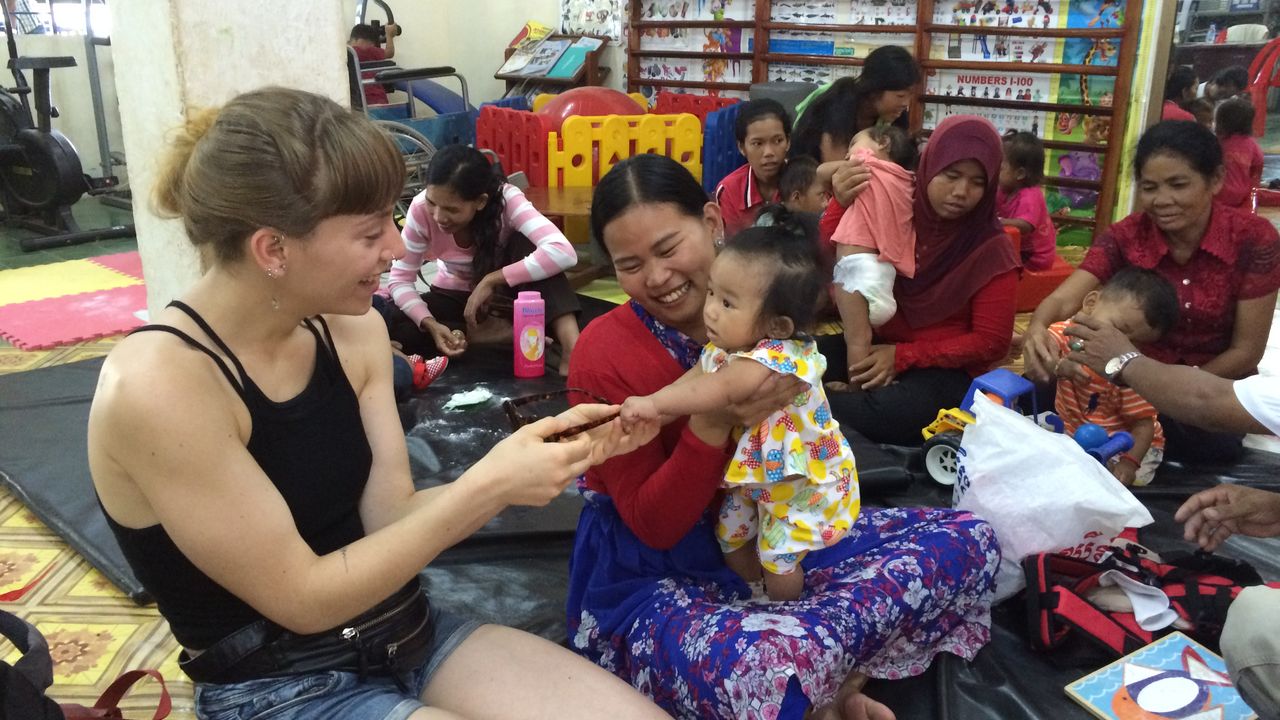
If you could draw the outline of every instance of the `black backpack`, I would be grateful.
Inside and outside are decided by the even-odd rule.
[[[12,665],[0,659],[0,720],[64,720],[64,714],[57,703],[45,695],[45,691],[53,684],[52,664],[46,640],[35,627],[18,617],[0,610],[0,633],[14,644],[23,655]]]
[[[0,660],[0,720],[64,720],[119,719],[124,717],[117,705],[129,689],[141,679],[150,677],[160,682],[161,696],[152,720],[159,720],[168,716],[171,709],[171,700],[162,676],[155,670],[131,670],[120,675],[102,694],[92,708],[73,703],[61,705],[44,694],[53,683],[52,662],[47,642],[41,633],[31,624],[11,613],[0,610],[0,633],[14,644],[23,655],[13,664]]]

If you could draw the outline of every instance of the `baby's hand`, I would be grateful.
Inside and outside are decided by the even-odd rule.
[[[656,405],[649,396],[633,396],[626,399],[623,403],[619,415],[623,431],[628,434],[636,427],[645,423],[659,422],[660,414]]]
[[[1131,487],[1135,483],[1137,468],[1129,461],[1122,459],[1112,466],[1112,473],[1121,483],[1127,487]]]

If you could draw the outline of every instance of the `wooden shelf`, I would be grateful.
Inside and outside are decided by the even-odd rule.
[[[1043,179],[1043,184],[1048,186],[1072,188],[1086,190],[1098,191],[1102,189],[1102,185],[1100,181],[1085,180],[1076,178],[1070,178],[1046,175]]]
[[[630,51],[630,53],[638,57],[666,57],[675,58],[752,60],[754,57],[753,53],[719,53],[711,52],[664,50],[653,49],[651,50],[644,50]]]
[[[1097,223],[1095,218],[1091,218],[1068,215],[1055,215],[1051,214],[1050,219],[1056,224],[1096,227]]]
[[[631,84],[637,87],[670,87],[696,89],[750,91],[751,83],[722,82],[666,80],[655,78],[636,78],[628,80]]]
[[[600,46],[588,52],[582,65],[571,78],[551,78],[544,76],[530,76],[518,74],[495,72],[493,78],[505,81],[507,92],[522,85],[563,87],[568,88],[580,86],[602,86],[609,76],[611,68],[600,65],[603,50],[608,46],[610,41],[607,37],[591,36],[601,41]],[[584,36],[576,35],[551,34],[546,39],[575,41]],[[508,47],[504,52],[504,62],[513,54],[514,50]]]
[[[1054,28],[1040,29],[963,25],[927,24],[922,28],[928,32],[940,34],[991,35],[1009,37],[1048,38],[1121,39],[1124,34],[1124,29],[1106,29]]]
[[[925,69],[948,69],[969,70],[983,72],[1020,72],[1044,74],[1078,74],[1094,76],[1115,76],[1119,75],[1118,66],[1105,66],[994,61],[969,61],[933,59],[928,58],[919,60]]]
[[[1046,185],[1099,192],[1096,219],[1054,216],[1053,222],[1091,226],[1098,232],[1110,224],[1122,153],[1107,151],[1123,142],[1144,0],[1126,0],[1124,11],[1128,21],[1123,28],[1041,28],[1018,26],[951,25],[932,21],[937,0],[907,0],[919,21],[913,25],[876,25],[830,22],[789,22],[785,16],[774,17],[775,5],[772,0],[755,0],[754,20],[662,20],[642,17],[644,3],[631,3],[628,30],[628,91],[669,88],[740,92],[769,79],[772,65],[814,66],[820,75],[842,76],[865,63],[866,47],[884,43],[888,35],[915,36],[908,47],[926,73],[951,70],[993,75],[1026,74],[1049,76],[1065,74],[1114,79],[1114,89],[1108,81],[1105,89],[1113,95],[1112,106],[924,94],[910,109],[911,129],[922,129],[925,105],[950,105],[962,112],[999,111],[1043,113],[1041,136],[1052,136],[1059,115],[1067,113],[1093,118],[1107,118],[1105,137],[1091,136],[1100,142],[1044,140],[1047,150],[1097,153],[1101,171],[1100,181],[1059,178],[1046,179]],[[1115,45],[1116,65],[1016,62],[1005,59],[965,60],[929,57],[949,36],[965,36],[965,43],[979,35],[993,38],[1056,39],[1060,48],[1069,42],[1109,41]],[[751,82],[677,81],[641,78],[640,71],[646,57],[696,60],[717,58],[751,62]],[[644,32],[656,28],[721,28],[753,31],[753,44],[748,48],[745,36],[738,52],[725,54],[697,52],[700,44],[690,44],[686,50],[641,49]],[[807,48],[802,44],[783,44],[779,33],[817,33],[828,46],[833,39],[844,55],[778,52],[777,47]],[[857,57],[850,57],[850,36],[857,36]],[[1091,98],[1099,97],[1096,83]],[[966,51],[966,57],[979,55]]]
[[[633,21],[631,26],[639,29],[654,28],[742,28],[746,29],[755,27],[755,21],[724,20],[720,21],[710,20],[700,21],[679,20],[675,21],[643,20],[645,21]]]
[[[1113,111],[1111,107],[1073,104],[1009,100],[966,96],[922,95],[920,100],[927,103],[961,105],[1002,109],[1073,113],[1096,116],[1110,116]]]
[[[805,32],[823,32],[857,34],[888,34],[915,35],[915,25],[860,25],[826,24],[794,23],[770,21],[761,26],[766,30],[798,31]]]
[[[1105,154],[1109,148],[1106,144],[1086,143],[1081,142],[1063,141],[1044,140],[1043,143],[1046,149],[1089,152],[1101,154]]]
[[[821,64],[849,66],[861,66],[864,62],[863,58],[840,57],[836,56],[792,53],[784,53],[773,52],[762,55],[763,60],[768,63],[810,64],[808,65]]]

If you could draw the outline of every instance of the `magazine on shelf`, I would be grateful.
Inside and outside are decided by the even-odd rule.
[[[547,38],[538,45],[528,63],[514,74],[530,77],[544,77],[555,65],[572,43],[571,39],[553,39]]]
[[[556,63],[546,74],[547,78],[571,79],[576,76],[585,63],[589,54],[599,49],[603,43],[601,39],[590,37],[580,37],[570,46],[566,50]]]

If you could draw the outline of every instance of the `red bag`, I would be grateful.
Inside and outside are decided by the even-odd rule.
[[[1174,628],[1152,632],[1140,628],[1132,612],[1104,610],[1089,601],[1085,595],[1099,584],[1099,575],[1110,570],[1118,570],[1133,579],[1160,589],[1168,596],[1172,609],[1192,627],[1186,633],[1216,652],[1229,605],[1245,586],[1263,584],[1257,572],[1246,563],[1204,553],[1172,555],[1163,563],[1155,562],[1129,545],[1126,549],[1116,548],[1114,553],[1098,563],[1054,553],[1043,553],[1026,557],[1023,566],[1027,581],[1026,600],[1032,648],[1043,651],[1056,650],[1073,634],[1086,638],[1115,659],[1141,648]]]
[[[128,671],[120,675],[101,695],[92,707],[71,703],[64,703],[60,705],[66,720],[94,720],[102,718],[124,720],[119,704],[124,695],[141,679],[148,676],[154,679],[160,684],[161,696],[151,720],[162,720],[170,714],[172,706],[171,700],[163,676],[155,669],[141,669]]]
[[[172,706],[171,699],[163,678],[158,671],[149,669],[124,672],[106,689],[91,708],[73,703],[57,704],[45,694],[52,683],[52,662],[46,640],[33,625],[7,611],[0,610],[0,636],[10,639],[22,654],[13,664],[0,661],[0,720],[92,720],[100,718],[125,720],[118,703],[131,687],[144,677],[152,677],[160,683],[161,696],[151,720],[161,720],[169,715]]]

